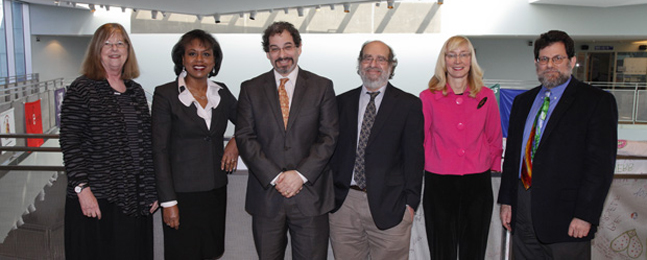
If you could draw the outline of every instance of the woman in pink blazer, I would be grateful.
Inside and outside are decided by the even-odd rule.
[[[501,171],[502,141],[501,123],[497,102],[493,91],[483,86],[482,77],[483,73],[477,62],[471,42],[464,36],[454,36],[447,40],[443,46],[439,55],[434,75],[429,82],[429,88],[419,93],[423,104],[425,142],[425,185],[423,203],[428,241],[432,259],[484,259],[493,203],[490,171]]]

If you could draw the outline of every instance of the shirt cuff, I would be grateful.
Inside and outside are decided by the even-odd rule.
[[[304,184],[308,182],[307,178],[298,171],[295,170],[299,176],[302,180]],[[276,184],[276,182],[279,177],[283,172],[280,172],[271,182],[270,184],[273,186],[277,185]]]
[[[279,177],[283,172],[279,172],[279,174],[277,174],[275,178],[269,183],[273,186],[277,185],[276,184],[276,182]]]
[[[308,179],[298,171],[295,170],[299,176],[302,180],[304,184],[307,183]]]
[[[166,208],[174,206],[178,204],[176,199],[171,201],[163,202],[160,204],[161,207]]]

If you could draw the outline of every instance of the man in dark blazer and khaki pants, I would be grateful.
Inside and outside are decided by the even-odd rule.
[[[382,42],[374,41],[363,44],[358,60],[358,71],[363,82],[362,86],[336,97],[340,114],[340,130],[339,141],[331,162],[334,174],[335,192],[335,210],[330,215],[331,241],[335,259],[409,259],[409,250],[411,230],[414,213],[420,201],[424,162],[423,140],[424,142],[422,105],[420,99],[395,87],[388,82],[392,75],[397,63],[391,48]],[[364,121],[374,122],[372,126]]]
[[[259,259],[284,259],[287,238],[286,231],[290,232],[293,259],[326,259],[328,244],[328,213],[334,205],[332,174],[328,164],[337,140],[338,130],[338,116],[333,85],[330,80],[301,69],[296,65],[301,51],[301,37],[292,24],[285,22],[275,22],[266,29],[263,36],[264,51],[275,69],[242,83],[238,106],[238,120],[235,134],[240,154],[249,170],[245,209],[252,215],[253,235]]]
[[[502,178],[498,201],[501,205],[501,218],[503,226],[513,232],[513,259],[591,259],[591,240],[595,234],[604,203],[613,177],[617,148],[617,126],[618,118],[616,101],[612,94],[581,82],[570,75],[576,63],[573,40],[563,31],[548,31],[535,41],[535,63],[539,80],[543,84],[515,97],[511,112]],[[528,165],[530,161],[531,178],[525,178],[524,168]],[[543,126],[542,132],[532,124]],[[545,124],[538,123],[545,116]],[[548,108],[544,114],[542,107]],[[534,127],[535,136],[531,134]]]

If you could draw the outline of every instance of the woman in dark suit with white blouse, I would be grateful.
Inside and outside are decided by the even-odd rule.
[[[229,120],[235,124],[237,100],[223,83],[210,81],[209,77],[217,75],[223,56],[219,43],[209,34],[201,30],[193,30],[183,35],[177,44],[173,47],[172,54],[177,79],[155,89],[152,111],[153,125],[153,151],[160,201],[163,208],[165,259],[213,259],[221,257],[224,252],[224,240],[227,192],[227,177],[226,172],[234,170],[237,164],[238,151],[233,137],[223,150],[223,137]]]
[[[153,259],[153,231],[152,213],[158,208],[153,165],[151,139],[151,119],[143,88],[131,79],[139,77],[139,70],[131,42],[123,27],[115,22],[103,25],[96,30],[88,48],[82,68],[83,75],[76,79],[69,87],[62,105],[60,139],[68,181],[65,214],[65,243],[66,259]]]

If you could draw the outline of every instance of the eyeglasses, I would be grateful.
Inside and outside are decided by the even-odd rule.
[[[558,65],[560,64],[565,60],[569,58],[567,57],[559,55],[558,55],[551,58],[544,56],[537,58],[536,62],[537,61],[540,65],[547,65],[550,59],[554,65]]]
[[[386,58],[382,56],[377,56],[379,57],[375,58],[372,56],[368,55],[361,57],[361,62],[367,64],[369,64],[373,62],[374,60],[378,62],[377,63],[381,64],[385,64],[389,62],[390,61]]]
[[[292,52],[295,47],[292,45],[288,45],[282,48],[281,48],[277,46],[272,46],[269,48],[269,52],[273,53],[277,53],[282,50],[286,52]]]
[[[107,40],[104,44],[104,47],[111,49],[115,46],[119,49],[122,49],[127,48],[128,44],[121,41],[115,42],[117,43],[112,43],[108,41]]]
[[[458,54],[454,53],[448,53],[444,56],[448,59],[452,59],[461,58],[459,59],[463,60],[467,59],[471,57],[471,53],[462,53]]]

